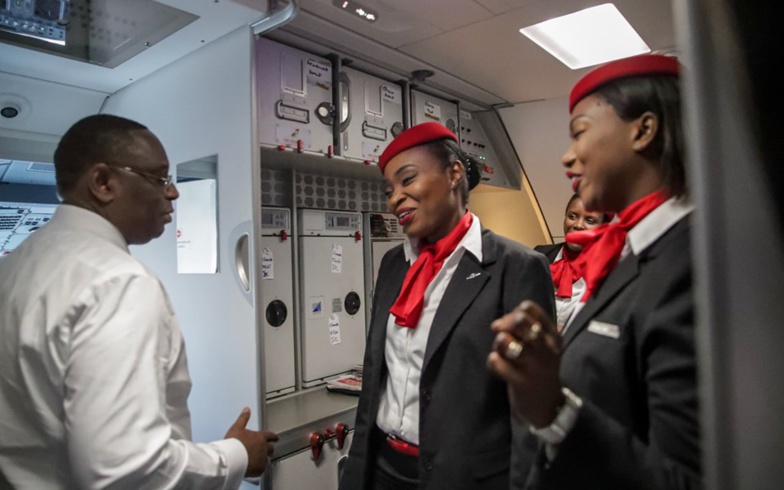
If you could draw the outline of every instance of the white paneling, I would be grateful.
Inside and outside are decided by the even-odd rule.
[[[561,163],[561,158],[570,143],[568,131],[569,116],[567,98],[557,98],[548,100],[521,104],[499,111],[540,205],[551,234],[555,237],[563,237],[563,219],[565,207],[572,193],[569,180],[565,178],[565,169]]]
[[[220,440],[245,405],[253,410],[252,426],[259,415],[258,376],[254,309],[240,290],[232,273],[234,244],[228,242],[228,235],[236,228],[252,222],[252,165],[251,34],[249,28],[241,28],[122,90],[108,101],[105,111],[134,119],[146,125],[160,138],[166,149],[172,166],[209,155],[217,155],[218,194],[219,273],[214,275],[177,275],[176,270],[176,229],[172,226],[167,227],[162,237],[142,247],[133,247],[132,252],[160,276],[173,301],[184,333],[194,387],[190,399],[195,441]]]
[[[11,104],[16,105],[20,110],[19,116],[11,119],[0,117],[0,135],[11,136],[17,132],[26,132],[53,135],[58,139],[76,121],[88,115],[97,113],[108,93],[80,88],[18,75],[0,72],[0,107]]]

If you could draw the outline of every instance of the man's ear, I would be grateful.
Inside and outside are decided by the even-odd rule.
[[[660,128],[659,125],[659,119],[654,113],[647,111],[637,118],[634,122],[634,134],[633,149],[638,152],[642,152],[649,148],[657,135]]]
[[[118,183],[114,173],[110,167],[104,163],[97,163],[92,166],[86,174],[87,183],[87,187],[90,193],[100,202],[107,204],[115,200]]]

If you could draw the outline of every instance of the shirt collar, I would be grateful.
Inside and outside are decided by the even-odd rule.
[[[684,198],[676,198],[674,197],[669,199],[652,211],[628,232],[626,239],[626,246],[633,254],[638,255],[656,241],[685,216],[692,212],[693,206]]]
[[[51,225],[78,232],[86,233],[97,236],[111,243],[128,252],[128,246],[126,240],[118,229],[111,223],[103,217],[92,211],[77,206],[65,204],[60,204],[57,209],[49,225]]]
[[[473,218],[472,223],[465,235],[454,251],[462,248],[474,255],[481,264],[482,258],[482,247],[481,224],[479,219],[476,215],[472,214]],[[406,238],[403,242],[405,258],[409,263],[413,264],[416,260],[419,254],[418,239]]]

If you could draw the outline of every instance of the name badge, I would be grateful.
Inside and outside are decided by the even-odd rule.
[[[616,339],[620,338],[620,330],[618,325],[611,324],[594,320],[590,322],[587,328],[588,331],[596,334]]]

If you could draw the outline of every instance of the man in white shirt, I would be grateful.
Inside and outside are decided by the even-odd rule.
[[[95,115],[75,123],[62,138],[54,155],[58,190],[64,201],[48,224],[34,234],[0,262],[0,474],[13,487],[41,489],[102,488],[156,489],[169,488],[237,488],[244,476],[259,476],[265,471],[276,435],[267,431],[258,432],[245,429],[251,413],[246,407],[222,440],[206,444],[192,444],[187,398],[191,387],[182,335],[169,298],[156,276],[130,255],[127,245],[145,243],[161,235],[173,212],[172,202],[179,196],[169,174],[168,158],[159,140],[145,126],[116,116]]]

